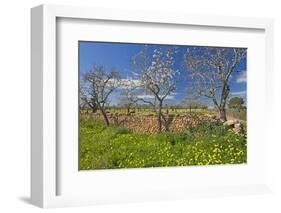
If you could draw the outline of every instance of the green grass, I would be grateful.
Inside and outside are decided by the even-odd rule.
[[[246,163],[247,155],[246,137],[242,135],[240,136],[233,133],[226,128],[218,124],[203,124],[184,133],[164,133],[148,135],[142,134],[132,133],[123,127],[106,127],[102,121],[95,121],[92,119],[81,118],[80,123],[80,170],[104,169],[127,168],[161,167],[172,166],[206,165],[219,164],[235,164]]]

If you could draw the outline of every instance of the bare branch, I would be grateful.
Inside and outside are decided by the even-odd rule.
[[[136,71],[140,73],[139,75],[141,84],[141,88],[145,91],[145,93],[153,96],[156,102],[154,103],[143,98],[139,98],[139,100],[149,104],[158,110],[158,117],[159,131],[163,130],[162,129],[162,119],[165,121],[161,112],[163,103],[168,96],[176,89],[176,82],[179,72],[174,69],[174,56],[176,52],[175,48],[168,48],[160,47],[156,49],[149,49],[146,45],[145,48],[132,59]]]
[[[194,48],[189,48],[185,56],[185,65],[192,79],[194,91],[201,96],[204,96],[210,98],[214,104],[221,112],[225,113],[225,109],[226,101],[228,97],[230,90],[229,81],[230,77],[242,59],[246,57],[246,49],[240,48],[235,48],[197,47],[192,47]],[[223,115],[223,119],[226,119],[225,115]]]
[[[105,112],[105,107],[109,100],[109,97],[116,88],[118,87],[119,83],[119,75],[117,71],[113,69],[110,72],[106,71],[104,66],[93,66],[88,72],[84,74],[83,79],[83,84],[81,87],[81,91],[83,91],[83,96],[81,96],[82,100],[84,100],[90,107],[92,106],[96,106],[99,108],[103,115],[105,119],[107,125],[109,125],[109,122]]]

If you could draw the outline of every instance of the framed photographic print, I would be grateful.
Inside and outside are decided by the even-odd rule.
[[[272,105],[271,84],[273,66],[272,59],[272,20],[266,19],[206,16],[194,16],[183,14],[167,14],[133,11],[105,10],[90,8],[44,5],[32,9],[32,132],[31,193],[32,203],[41,207],[50,207],[125,202],[137,202],[147,200],[160,200],[204,196],[263,193],[270,192],[270,165],[267,151],[270,144],[270,117],[266,107]]]
[[[247,139],[246,123],[247,99],[246,92],[247,48],[215,47],[176,45],[123,43],[79,41],[79,107],[79,140],[79,169],[83,170],[184,166],[222,164],[242,164],[247,162]]]

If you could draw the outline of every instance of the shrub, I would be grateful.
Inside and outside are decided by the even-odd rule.
[[[116,134],[128,134],[130,132],[127,128],[120,126],[118,127],[116,127],[115,130]]]
[[[197,125],[197,126],[190,129],[189,131],[194,134],[207,135],[219,135],[221,136],[227,134],[229,127],[228,126],[224,126],[219,122],[204,122]]]

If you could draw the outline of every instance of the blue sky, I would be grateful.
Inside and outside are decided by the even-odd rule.
[[[86,72],[94,65],[103,65],[107,69],[114,68],[118,70],[120,74],[122,79],[132,78],[134,75],[133,73],[134,71],[131,64],[131,57],[141,51],[144,45],[142,44],[113,43],[111,42],[89,42],[79,41],[79,69],[80,75]],[[188,85],[186,79],[187,73],[186,69],[183,64],[183,58],[188,48],[193,46],[176,46],[178,50],[175,57],[175,61],[174,68],[180,72],[180,79],[177,84],[177,89],[170,97],[166,102],[176,104],[181,102],[187,95],[187,89]],[[231,90],[230,97],[238,96],[243,98],[246,103],[246,59],[243,59],[238,65],[230,80],[230,86]],[[116,104],[120,103],[119,96],[120,98],[120,91],[116,91],[111,97],[110,104]],[[203,102],[212,108],[212,102],[205,98],[201,98],[201,102]],[[155,45],[151,45],[156,47],[160,46],[166,46],[164,45]]]

